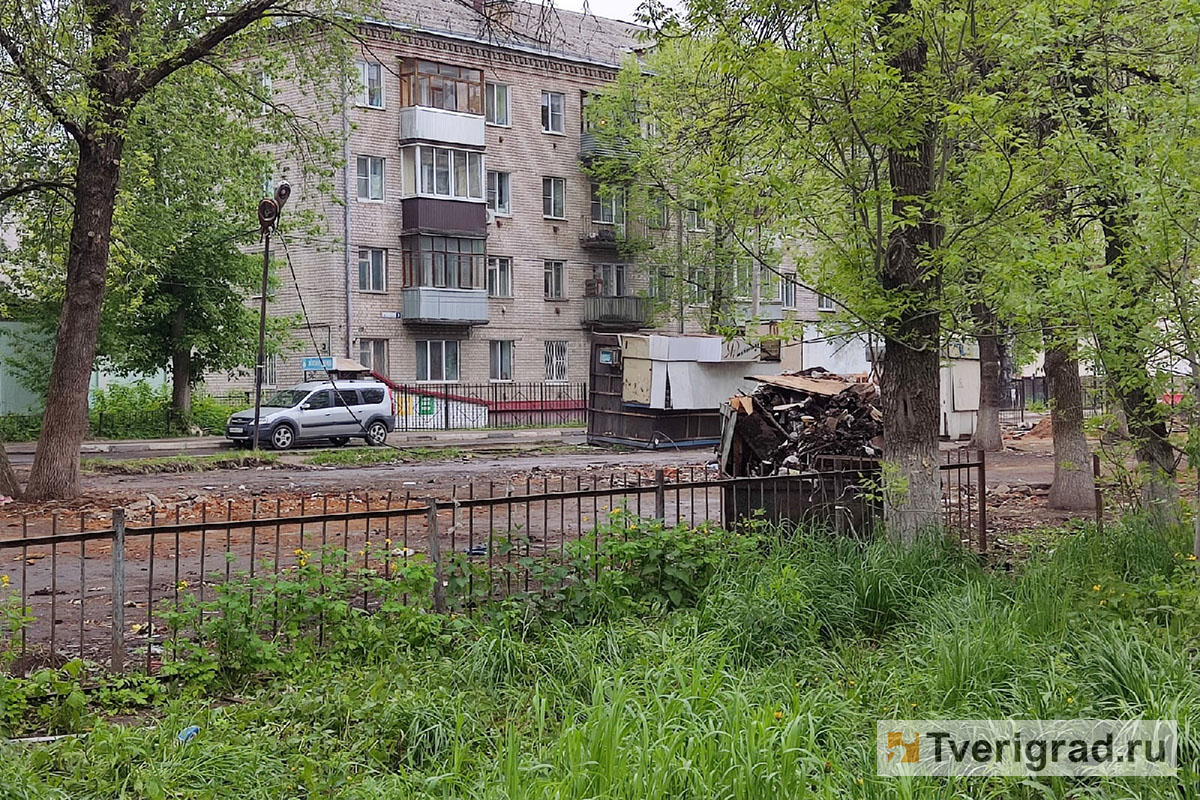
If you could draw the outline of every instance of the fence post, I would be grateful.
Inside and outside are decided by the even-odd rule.
[[[438,513],[437,502],[435,498],[431,497],[426,499],[428,504],[428,520],[429,552],[434,568],[433,604],[435,613],[446,613],[446,604],[443,569],[438,528]]]
[[[981,553],[986,553],[988,548],[987,527],[987,499],[986,476],[986,451],[979,451],[978,494],[979,516],[979,545]]]
[[[1102,533],[1104,524],[1104,507],[1102,490],[1099,484],[1099,480],[1101,472],[1101,463],[1099,453],[1093,453],[1094,498],[1095,510],[1095,516],[1098,533]]]
[[[664,469],[660,468],[656,470],[655,479],[655,518],[661,521],[665,521],[665,474]]]
[[[450,424],[450,399],[448,386],[443,386],[442,391],[443,391],[444,421],[444,429],[448,431],[451,429]]]
[[[124,672],[125,647],[124,642],[125,548],[125,508],[116,508],[112,511],[114,532],[112,541],[111,566],[112,627],[110,667],[113,672]]]

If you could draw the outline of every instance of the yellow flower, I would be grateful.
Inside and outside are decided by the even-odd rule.
[[[0,586],[6,586],[10,585],[11,581],[10,577],[7,575],[0,575]]]
[[[177,588],[181,590],[186,589],[188,585],[186,580],[182,580],[177,583]]]
[[[1074,704],[1074,702],[1075,702],[1073,697],[1068,697],[1066,701],[1069,704]]]
[[[776,720],[781,720],[783,716],[783,712],[778,710],[773,713],[775,714],[774,715]]]
[[[392,542],[392,538],[385,538],[384,542],[386,546],[391,546]]]
[[[853,680],[849,680],[848,683],[849,686],[852,687],[856,686],[856,682]]]
[[[295,556],[301,556],[304,552],[302,548],[296,548],[293,552]]]
[[[298,563],[299,567],[303,567],[307,566],[307,560],[303,558],[301,558]]]
[[[864,782],[862,778],[857,778],[856,781],[857,785],[861,786],[865,783]]]
[[[1093,585],[1092,589],[1095,593],[1101,590],[1101,586],[1099,584],[1094,584],[1096,585]]]
[[[1189,561],[1197,561],[1197,557],[1195,553],[1187,555],[1187,560]]]
[[[1101,606],[1105,606],[1107,604],[1107,600],[1106,599],[1102,599],[1098,602]]]
[[[916,703],[912,703],[911,706],[911,708],[916,709],[918,706],[918,704]]]

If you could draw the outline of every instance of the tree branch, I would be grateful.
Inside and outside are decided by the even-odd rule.
[[[249,0],[230,12],[216,25],[192,41],[179,52],[163,59],[143,73],[133,85],[129,94],[130,99],[137,100],[175,72],[207,56],[222,43],[264,17],[281,0]]]
[[[47,87],[25,59],[20,46],[7,29],[0,27],[0,45],[8,55],[18,73],[44,107],[67,132],[77,141],[83,140],[83,132],[80,126],[68,116],[55,100]]]
[[[24,179],[9,187],[0,188],[0,203],[23,194],[42,191],[73,191],[75,187],[72,182],[57,180]]]

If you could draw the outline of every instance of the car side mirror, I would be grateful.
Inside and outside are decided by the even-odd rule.
[[[307,403],[303,403],[300,407],[301,410],[310,410],[311,408],[311,404]]]

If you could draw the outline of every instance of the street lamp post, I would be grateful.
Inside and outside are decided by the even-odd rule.
[[[258,218],[264,247],[261,281],[260,311],[255,376],[254,411],[253,432],[251,439],[253,449],[259,449],[259,430],[261,411],[262,389],[265,370],[265,334],[270,257],[270,242],[271,232],[277,224],[282,209],[290,195],[290,185],[283,182],[276,190],[273,198],[264,198],[258,205]]]

